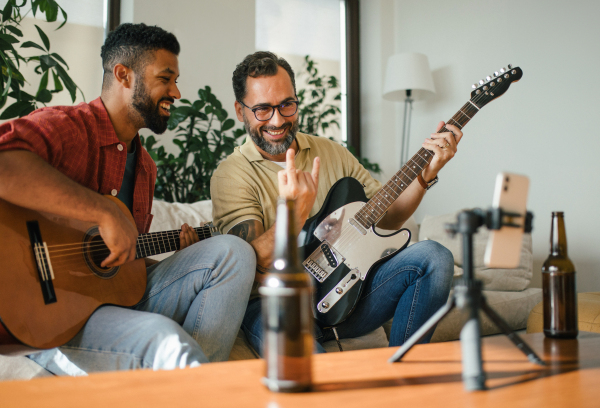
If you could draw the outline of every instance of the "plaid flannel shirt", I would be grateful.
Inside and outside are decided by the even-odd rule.
[[[65,175],[84,186],[101,194],[116,196],[120,190],[124,174],[127,156],[126,144],[119,141],[103,103],[100,97],[88,104],[83,102],[75,106],[61,106],[41,108],[24,117],[6,122],[0,125],[0,151],[11,150],[27,150],[35,153]],[[139,233],[148,232],[152,219],[151,211],[154,187],[156,178],[156,166],[148,153],[142,146],[138,134],[134,141],[138,153],[135,174],[133,216]]]

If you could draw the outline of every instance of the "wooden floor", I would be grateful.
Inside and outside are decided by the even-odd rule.
[[[545,368],[533,364],[504,336],[485,337],[483,349],[488,391],[465,392],[461,378],[460,342],[449,342],[417,346],[406,355],[402,363],[387,363],[395,348],[375,349],[314,356],[314,390],[301,394],[278,394],[269,392],[260,382],[263,372],[263,361],[255,360],[208,364],[197,368],[169,371],[137,371],[101,373],[79,378],[45,378],[28,381],[0,383],[0,407],[62,407],[254,407],[276,408],[297,407],[307,408],[354,407],[481,407],[572,408],[600,406],[600,334],[581,333],[576,340],[552,341],[538,333],[522,336],[547,364]]]

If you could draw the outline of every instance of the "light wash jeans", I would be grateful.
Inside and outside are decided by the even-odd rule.
[[[393,317],[389,346],[400,346],[442,306],[446,303],[451,287],[453,275],[453,257],[450,251],[435,241],[422,241],[403,250],[367,276],[360,299],[351,315],[335,328],[340,338],[352,338],[364,335],[376,329]],[[253,348],[262,356],[262,324],[260,299],[253,299],[249,304],[242,325],[242,329]],[[323,329],[315,324],[316,353],[326,352],[321,344],[335,338],[332,329]],[[429,342],[433,333],[431,332],[420,342]]]
[[[89,372],[142,368],[163,369],[181,368],[207,362],[227,360],[244,315],[254,277],[256,260],[254,250],[243,239],[230,235],[223,235],[199,242],[148,268],[148,280],[145,294],[139,303],[131,309],[113,306],[105,306],[95,311],[82,330],[64,346],[30,355],[31,359],[56,375],[84,375]]]

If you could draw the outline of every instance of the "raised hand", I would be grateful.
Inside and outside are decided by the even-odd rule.
[[[296,216],[299,228],[303,225],[307,218],[314,204],[318,188],[318,183],[320,164],[320,160],[317,156],[314,160],[312,172],[304,172],[296,168],[294,160],[295,152],[293,149],[288,149],[286,153],[286,169],[279,171],[278,173],[279,195],[287,199],[291,199],[295,200]]]

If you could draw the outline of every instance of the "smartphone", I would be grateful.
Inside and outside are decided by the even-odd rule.
[[[501,173],[497,175],[492,206],[494,208],[499,208],[505,213],[512,213],[520,215],[516,217],[504,217],[503,222],[509,222],[520,226],[521,227],[507,226],[503,226],[498,230],[490,230],[490,235],[486,249],[484,260],[485,265],[490,268],[516,268],[519,264],[527,209],[526,208],[529,183],[528,177],[521,175],[509,173]]]

